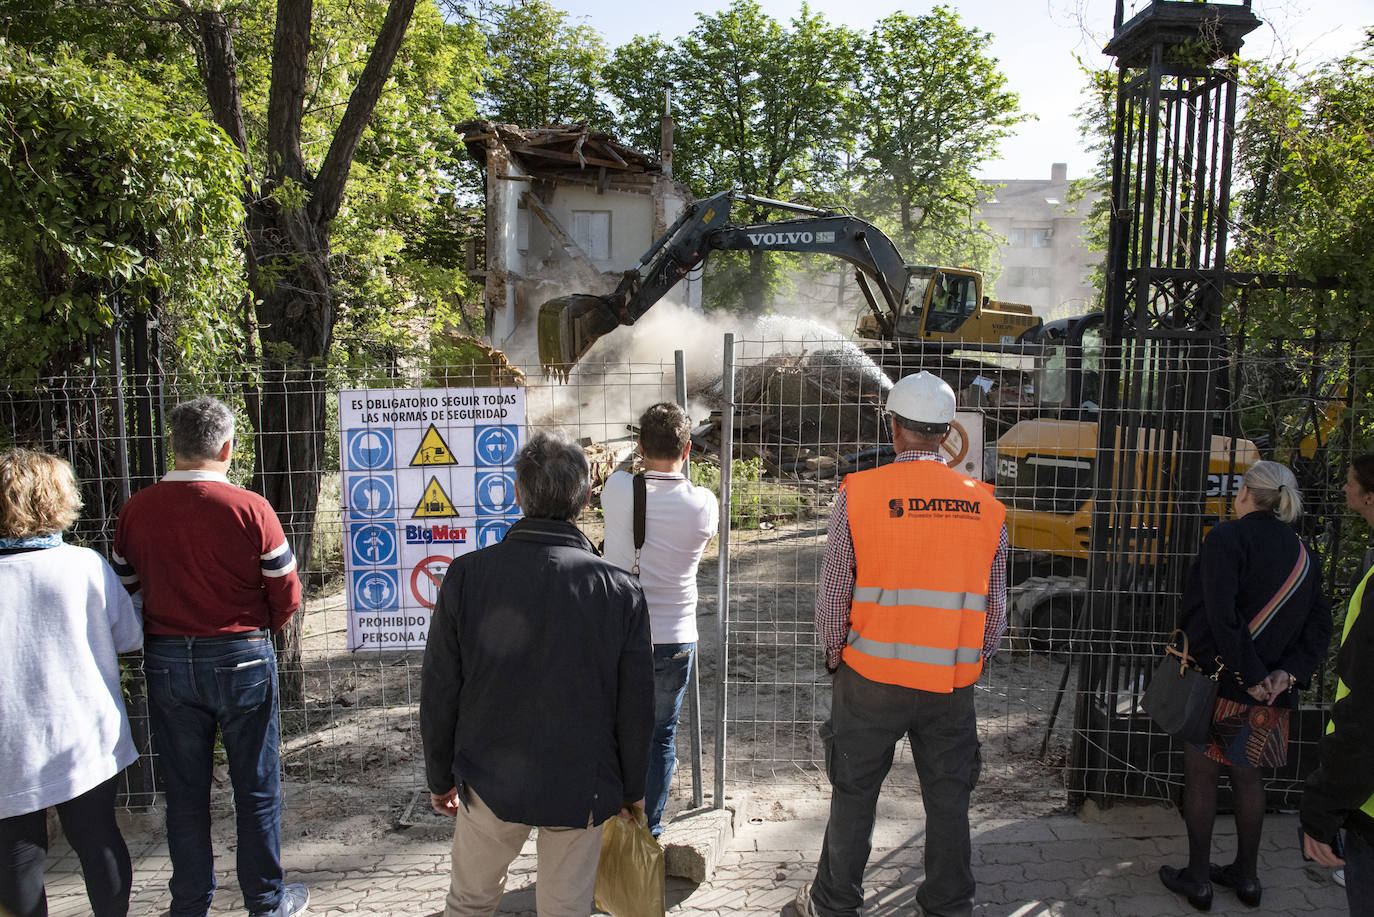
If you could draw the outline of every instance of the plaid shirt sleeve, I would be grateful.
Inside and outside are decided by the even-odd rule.
[[[842,651],[847,642],[851,605],[856,568],[853,541],[848,521],[846,489],[842,486],[834,503],[829,522],[825,552],[815,607],[815,626],[820,647],[824,653],[827,669],[833,672],[839,665]]]
[[[1005,524],[1000,532],[999,543],[990,572],[983,652],[984,661],[992,658],[998,650],[1000,641],[1007,629],[1007,558],[1009,547],[1009,539]]]

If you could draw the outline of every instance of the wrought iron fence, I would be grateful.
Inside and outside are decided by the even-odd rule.
[[[601,478],[632,456],[633,422],[648,403],[679,398],[679,375],[694,422],[696,476],[726,494],[731,522],[701,565],[701,700],[678,735],[684,762],[695,733],[706,751],[700,775],[679,767],[678,804],[704,785],[715,801],[743,785],[825,785],[818,728],[828,714],[829,686],[811,624],[829,510],[844,474],[885,461],[886,437],[881,411],[889,373],[924,367],[952,381],[963,412],[950,452],[957,468],[995,484],[1012,509],[1012,629],[977,687],[984,763],[981,799],[1060,805],[1068,792],[1101,798],[1175,796],[1182,780],[1178,750],[1152,729],[1137,705],[1157,647],[1177,613],[1177,596],[1149,589],[1146,605],[1105,618],[1089,614],[1087,535],[1097,412],[1102,393],[1094,337],[1018,355],[864,353],[834,335],[788,333],[727,342],[722,365],[684,373],[669,362],[583,365],[565,385],[515,368],[371,372],[331,383],[321,394],[322,488],[302,574],[308,586],[297,659],[283,656],[283,680],[300,686],[283,703],[283,769],[304,799],[336,806],[338,792],[391,804],[424,786],[417,721],[420,648],[368,652],[350,647],[347,589],[348,496],[342,491],[337,393],[341,390],[516,385],[523,390],[528,430],[559,429],[582,439]],[[1221,393],[1214,416],[1202,419],[1233,452],[1286,460],[1298,471],[1309,510],[1302,530],[1316,548],[1339,614],[1366,534],[1343,517],[1339,483],[1353,442],[1366,443],[1372,417],[1366,394],[1349,384],[1374,356],[1309,342],[1254,342],[1228,358],[1230,389]],[[163,471],[169,458],[160,427],[164,407],[199,393],[223,397],[241,414],[234,476],[249,483],[256,421],[238,378],[88,374],[9,391],[0,405],[0,440],[41,446],[74,462],[87,505],[73,538],[106,553],[122,498]],[[1282,803],[1309,769],[1330,678],[1320,675],[1297,721],[1290,763],[1274,781]],[[1230,511],[1232,473],[1208,454],[1192,458],[1212,476],[1214,493],[1188,509],[1199,531]],[[147,802],[157,784],[155,755],[128,776],[128,799]],[[133,676],[130,707],[141,746],[148,751],[146,722]],[[1158,487],[1135,512],[1155,513],[1173,498]],[[596,542],[601,519],[594,506],[581,521]],[[914,786],[914,771],[898,763],[891,780]],[[1174,549],[1191,556],[1196,543]]]

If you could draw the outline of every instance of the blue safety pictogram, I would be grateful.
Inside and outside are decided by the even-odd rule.
[[[474,441],[475,465],[480,467],[510,465],[514,460],[518,446],[518,428],[506,426],[475,426],[474,431]]]
[[[396,508],[395,481],[393,475],[349,475],[346,482],[348,514],[350,519],[369,519],[390,518],[395,515]]]
[[[498,520],[478,520],[476,530],[476,548],[484,548],[501,542],[512,523],[510,521],[497,519]]]
[[[395,530],[378,524],[367,524],[350,528],[350,535],[351,558],[353,567],[373,567],[393,564],[396,562],[397,540]]]
[[[479,514],[500,515],[515,511],[516,506],[514,496],[514,476],[511,472],[494,471],[475,473],[475,493],[476,507]]]
[[[394,446],[393,431],[389,428],[358,428],[345,431],[345,453],[348,470],[360,470],[391,469],[394,464]]]
[[[353,573],[353,601],[356,608],[371,611],[379,611],[397,608],[399,596],[399,586],[398,573],[394,571],[368,571]]]

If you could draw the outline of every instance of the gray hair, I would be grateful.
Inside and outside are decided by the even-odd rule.
[[[1295,476],[1288,467],[1274,461],[1258,461],[1243,474],[1242,482],[1249,490],[1258,509],[1272,511],[1280,520],[1292,524],[1302,515],[1302,501]]]
[[[534,434],[515,460],[516,494],[521,510],[526,517],[567,521],[575,519],[587,502],[590,484],[588,460],[582,448],[564,437],[548,433]]]
[[[206,396],[202,396],[176,405],[169,413],[169,423],[174,453],[179,457],[194,461],[215,460],[224,443],[234,437],[235,424],[232,412],[222,401]]]

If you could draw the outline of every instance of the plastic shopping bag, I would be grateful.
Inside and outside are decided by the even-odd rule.
[[[665,864],[663,850],[648,828],[645,814],[638,810],[636,822],[632,823],[616,815],[605,822],[595,886],[595,904],[598,909],[614,917],[664,917]]]

